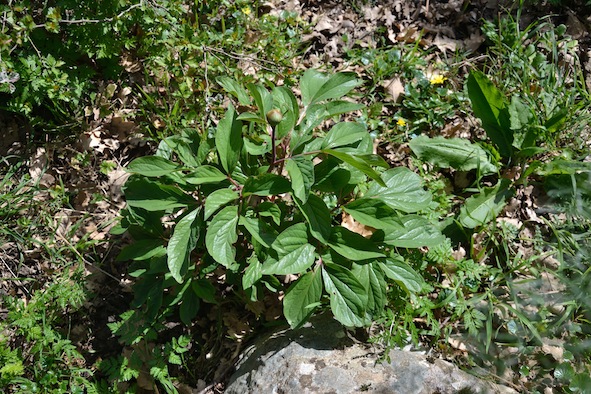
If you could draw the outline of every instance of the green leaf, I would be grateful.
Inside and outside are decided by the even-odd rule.
[[[291,133],[299,119],[299,107],[298,102],[291,90],[283,86],[275,87],[272,92],[273,102],[274,107],[279,109],[283,115],[283,119],[276,127],[276,138],[280,139]]]
[[[332,149],[338,147],[351,145],[360,141],[367,136],[368,133],[366,129],[362,124],[355,122],[339,122],[332,127],[327,134],[322,142],[321,149]]]
[[[293,157],[287,160],[285,164],[285,168],[291,180],[291,187],[294,193],[294,196],[299,199],[302,203],[306,203],[312,186],[314,183],[314,166],[310,157],[296,156],[298,157]]]
[[[221,207],[226,204],[239,198],[238,193],[233,190],[229,189],[220,189],[215,191],[214,191],[208,195],[204,205],[204,220],[206,220],[216,211]]]
[[[336,319],[344,325],[349,326],[361,327],[366,324],[365,315],[368,296],[364,287],[351,271],[339,265],[331,263],[324,263],[322,267],[322,276],[325,288],[329,295],[330,301],[331,309]]]
[[[227,179],[227,176],[218,169],[212,166],[206,165],[197,167],[192,173],[185,175],[184,179],[187,183],[197,185],[211,183],[218,183]]]
[[[207,228],[206,238],[205,238],[207,250],[214,260],[228,268],[235,262],[235,257],[236,251],[233,245],[238,239],[237,229],[238,217],[238,206],[229,206],[224,208],[214,216]]]
[[[199,166],[200,162],[195,154],[199,147],[199,136],[191,136],[194,138],[189,138],[189,132],[184,132],[187,136],[176,135],[165,138],[162,142],[168,146],[172,151],[176,153],[179,158],[186,166],[195,167]]]
[[[247,106],[251,104],[251,101],[247,91],[243,88],[241,84],[229,77],[225,76],[222,76],[215,79],[225,91],[235,96],[239,101],[241,105]]]
[[[460,138],[446,138],[439,136],[434,138],[430,138],[426,136],[419,136],[410,141],[409,146],[418,158],[425,162],[431,163],[438,167],[443,168],[451,167],[463,171],[468,171],[474,169],[479,169],[481,173],[485,174],[497,172],[497,168],[490,160],[486,151],[477,144],[473,143],[466,139]]]
[[[509,181],[504,179],[494,187],[488,188],[484,188],[481,193],[466,199],[460,210],[459,220],[462,225],[467,228],[475,228],[486,224],[495,218],[500,214],[506,203],[506,201],[513,193],[508,189]]]
[[[269,111],[273,109],[273,98],[269,92],[263,86],[252,84],[248,84],[248,89],[250,92],[259,111],[259,115],[262,119],[266,119],[266,115]]]
[[[510,126],[512,130],[517,131],[521,131],[526,128],[532,124],[534,119],[534,115],[531,110],[517,95],[513,95],[510,103],[508,106],[508,110],[510,118]]]
[[[367,312],[373,314],[377,314],[383,309],[387,302],[386,297],[386,291],[387,285],[384,279],[384,274],[376,263],[360,264],[356,264],[354,263],[351,271],[364,287],[368,296],[368,300],[366,307]]]
[[[231,174],[235,168],[238,162],[243,144],[242,133],[242,122],[236,119],[236,113],[234,107],[230,105],[226,113],[225,117],[220,120],[216,128],[215,141],[216,148],[219,156],[220,162],[227,174]]]
[[[218,303],[215,296],[217,291],[211,282],[208,279],[203,278],[199,279],[194,279],[191,284],[193,292],[201,299],[209,303],[216,304]]]
[[[285,317],[291,328],[294,329],[300,326],[307,321],[314,311],[314,306],[320,302],[322,293],[322,281],[321,270],[315,270],[306,273],[302,276],[293,284],[289,288],[283,300],[283,309]]]
[[[143,157],[137,158],[127,165],[127,171],[148,177],[156,177],[168,175],[181,169],[176,163],[158,156],[147,156]]]
[[[263,265],[262,269],[262,273],[266,275],[281,275],[298,274],[303,272],[309,268],[314,263],[315,259],[314,255],[315,249],[312,245],[306,244],[301,246],[284,256],[279,260],[268,259]]]
[[[251,194],[261,196],[277,195],[289,192],[291,189],[291,183],[285,178],[276,174],[267,173],[257,176],[249,177],[246,181],[243,189],[242,196],[245,197]]]
[[[312,236],[325,244],[327,243],[332,231],[330,212],[322,199],[311,193],[306,203],[302,203],[296,199],[294,201],[308,222]]]
[[[186,291],[183,295],[181,304],[179,309],[179,313],[181,320],[185,325],[189,326],[199,310],[200,306],[200,300],[198,296],[192,291]]]
[[[131,177],[126,183],[124,189],[126,200],[129,206],[140,208],[150,211],[162,211],[177,208],[185,207],[195,202],[192,197],[187,195],[177,187],[169,185],[165,185],[143,178]]]
[[[270,217],[278,227],[281,223],[281,218],[282,214],[281,210],[277,204],[267,201],[260,203],[257,207],[258,213],[260,217]]]
[[[409,292],[420,292],[424,283],[423,279],[411,266],[406,263],[402,257],[398,256],[398,258],[394,259],[389,258],[382,262],[378,262],[380,267],[387,277],[393,280],[404,289]]]
[[[166,250],[161,239],[144,239],[135,241],[134,243],[123,248],[116,259],[117,261],[140,260],[147,260],[153,257],[160,257],[166,255]]]
[[[307,228],[304,223],[297,223],[282,231],[276,238],[272,245],[272,247],[278,254],[280,258],[308,243],[308,237]]]
[[[333,156],[359,170],[374,180],[380,185],[385,187],[386,185],[383,180],[380,176],[380,174],[375,171],[368,162],[368,160],[376,161],[374,157],[370,155],[369,157],[366,155],[355,155],[330,149],[323,149],[322,152]]]
[[[371,184],[364,198],[373,198],[382,201],[389,206],[394,209],[409,213],[416,212],[428,207],[431,201],[431,194],[423,188],[421,177],[404,167],[398,167],[386,171],[381,176],[385,185]]]
[[[353,217],[357,221],[362,224],[378,229],[391,229],[394,227],[400,226],[400,221],[397,219],[398,215],[396,211],[388,206],[386,203],[380,200],[371,198],[360,198],[349,203],[343,207],[345,211]]]
[[[568,109],[562,109],[556,113],[549,119],[544,123],[544,126],[549,133],[554,133],[561,129],[566,121],[569,113]]]
[[[244,273],[242,277],[242,285],[244,290],[245,290],[251,287],[262,278],[262,265],[254,253],[248,260],[249,264]]]
[[[196,238],[198,238],[199,227],[193,226],[200,209],[194,209],[179,221],[174,228],[174,231],[168,243],[167,250],[168,257],[167,262],[168,268],[172,276],[177,282],[182,283],[184,274],[188,267],[189,254],[192,250],[191,243],[194,248]]]
[[[260,219],[249,217],[240,216],[239,225],[244,226],[249,233],[260,243],[267,248],[269,248],[276,238],[273,229]]]
[[[481,119],[483,127],[490,139],[497,145],[500,154],[504,157],[510,157],[513,152],[513,134],[509,124],[511,124],[506,99],[488,78],[486,75],[479,71],[472,71],[469,76],[467,82],[468,93],[472,106],[475,115]]]
[[[384,255],[374,243],[360,235],[340,226],[334,226],[331,240],[328,244],[332,249],[342,256],[353,261],[359,261],[384,257]]]
[[[390,229],[384,229],[385,236],[383,242],[391,246],[407,248],[434,247],[443,242],[445,238],[437,228],[426,218],[415,215],[407,215],[399,219],[401,226]]]
[[[321,101],[340,98],[362,83],[360,82],[353,73],[337,73],[329,77],[327,77],[315,70],[309,69],[304,74],[300,82],[300,87],[302,94],[302,102],[305,107]]]

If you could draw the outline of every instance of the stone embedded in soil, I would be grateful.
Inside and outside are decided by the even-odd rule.
[[[391,351],[389,363],[378,363],[379,353],[367,344],[354,343],[346,334],[344,328],[330,317],[320,316],[301,329],[291,331],[287,330],[279,331],[261,338],[243,352],[237,366],[237,370],[231,378],[226,390],[225,394],[262,393],[332,393],[337,394],[366,392],[371,393],[407,394],[456,393],[515,393],[512,389],[486,382],[464,372],[450,363],[439,359],[429,360],[423,353],[398,350]]]

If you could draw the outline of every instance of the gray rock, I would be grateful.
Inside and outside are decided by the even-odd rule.
[[[331,394],[360,393],[408,394],[485,393],[516,393],[511,389],[483,381],[460,370],[452,364],[442,360],[427,361],[427,357],[422,353],[397,350],[390,352],[390,363],[378,363],[379,355],[367,345],[354,342],[346,333],[345,329],[330,316],[321,316],[315,318],[303,328],[296,330],[282,330],[263,337],[243,352],[225,392],[227,394],[289,394],[293,393],[302,394],[322,393]]]

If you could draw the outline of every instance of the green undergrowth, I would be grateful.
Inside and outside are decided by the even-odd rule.
[[[5,255],[14,257],[11,294],[3,294],[0,330],[0,387],[8,392],[180,392],[181,382],[195,387],[200,379],[212,382],[221,359],[231,357],[227,344],[242,342],[262,329],[286,323],[296,329],[317,311],[328,310],[346,327],[376,327],[374,340],[387,346],[427,346],[475,373],[527,392],[589,392],[589,234],[590,230],[589,97],[577,53],[578,43],[549,18],[525,27],[519,25],[520,14],[483,22],[484,54],[472,59],[456,54],[471,70],[466,76],[456,60],[431,64],[432,50],[406,44],[349,50],[346,61],[364,68],[364,74],[297,69],[292,61],[305,49],[299,41],[308,28],[295,14],[283,12],[273,16],[265,3],[236,1],[192,2],[170,0],[163,2],[60,2],[15,1],[0,7],[0,68],[2,108],[29,117],[35,133],[64,129],[64,124],[80,124],[94,108],[104,120],[119,105],[130,106],[125,116],[158,145],[153,153],[129,160],[124,191],[127,203],[112,236],[129,240],[113,264],[127,267],[135,296],[128,309],[107,326],[124,351],[88,366],[81,350],[71,339],[69,322],[89,299],[82,268],[94,244],[84,237],[73,246],[56,236],[55,217],[73,198],[66,184],[45,188],[31,181],[24,163],[3,167],[0,200],[0,235]],[[18,271],[33,261],[47,261],[51,273],[31,278]],[[401,160],[387,156],[398,149],[406,154]],[[113,168],[111,160],[100,166],[105,175]],[[402,88],[386,89],[396,79]]]

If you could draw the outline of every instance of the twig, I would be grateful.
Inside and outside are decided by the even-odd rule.
[[[115,16],[103,19],[78,19],[74,20],[66,19],[61,19],[57,21],[60,24],[71,24],[75,25],[80,24],[92,24],[110,22],[120,18],[127,13],[136,8],[143,6],[143,0],[139,3],[132,5]],[[36,28],[42,28],[46,26],[46,24],[39,24],[34,26]]]

